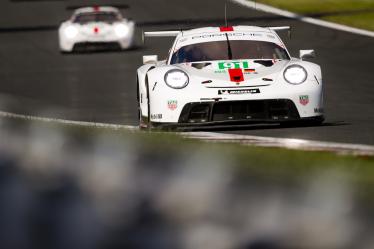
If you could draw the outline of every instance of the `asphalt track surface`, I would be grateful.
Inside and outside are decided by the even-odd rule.
[[[144,45],[140,44],[141,30],[165,30],[206,26],[221,26],[224,22],[224,0],[160,0],[144,1],[138,0],[116,1],[104,1],[108,4],[126,4],[129,8],[123,11],[138,23],[137,40],[138,47],[124,52],[107,52],[84,54],[62,55],[58,51],[57,32],[58,24],[71,14],[66,7],[79,5],[88,1],[19,1],[1,0],[5,1],[0,12],[0,110],[21,114],[84,121],[132,125],[137,125],[136,80],[136,70],[141,64],[143,54],[158,54],[161,58],[165,56],[172,42],[170,38],[159,38],[150,40]],[[231,130],[220,130],[219,132],[262,136],[281,137],[374,145],[374,74],[373,69],[374,39],[316,26],[289,19],[251,10],[235,4],[229,4],[230,25],[236,24],[268,26],[289,25],[293,27],[292,39],[283,36],[292,55],[297,57],[299,49],[315,49],[318,56],[314,61],[322,66],[324,78],[327,119],[323,126],[315,127],[283,128],[271,126],[254,126]],[[93,4],[101,2],[89,1]]]

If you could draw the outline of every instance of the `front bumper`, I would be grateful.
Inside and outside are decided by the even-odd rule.
[[[271,100],[254,100],[214,102],[203,102],[189,103],[184,106],[179,119],[178,123],[162,123],[152,122],[152,127],[157,128],[173,128],[177,127],[184,128],[205,128],[210,127],[215,128],[241,126],[251,124],[260,124],[283,123],[301,122],[308,121],[319,123],[323,122],[324,118],[323,116],[318,116],[306,118],[301,118],[293,101],[286,99],[273,99]]]
[[[310,118],[324,115],[322,92],[320,88],[310,89],[300,89],[299,91],[279,93],[275,97],[273,91],[264,88],[261,89],[261,94],[249,94],[234,96],[229,96],[225,99],[219,98],[219,96],[204,94],[204,98],[200,98],[198,94],[187,94],[183,95],[171,94],[156,94],[155,91],[151,91],[150,120],[153,123],[167,123],[186,124],[220,122],[255,122],[259,121],[274,122],[281,122],[291,120],[296,120],[306,118]],[[147,109],[146,102],[142,101],[142,114],[147,114]],[[172,96],[169,100],[165,96]],[[308,102],[303,102],[306,98]]]
[[[301,118],[293,102],[286,99],[275,99],[273,100],[252,100],[232,101],[192,103],[185,105],[180,115],[178,123],[183,124],[205,123],[218,122],[229,122],[256,121],[260,120],[275,121],[285,121],[299,119]]]
[[[73,51],[78,51],[76,52],[85,51],[94,51],[113,50],[120,50],[122,49],[120,43],[118,42],[82,42],[74,44],[73,49]]]
[[[325,116],[317,116],[313,117],[294,119],[290,119],[286,121],[274,120],[259,120],[261,119],[256,120],[228,121],[197,123],[184,124],[182,123],[158,123],[153,122],[150,127],[151,128],[165,130],[178,130],[182,131],[195,130],[224,129],[237,128],[241,128],[241,127],[245,128],[254,126],[257,127],[263,125],[265,126],[270,125],[285,125],[285,127],[306,126],[314,126],[322,124],[325,119]]]
[[[133,35],[125,38],[109,37],[80,37],[76,39],[72,40],[62,37],[60,39],[60,50],[66,52],[78,51],[95,50],[115,50],[130,49],[133,44]]]

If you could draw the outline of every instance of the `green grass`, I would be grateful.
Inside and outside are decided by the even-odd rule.
[[[306,15],[320,15],[321,19],[338,23],[360,28],[374,31],[374,0],[259,0],[256,2],[267,4],[301,14]]]

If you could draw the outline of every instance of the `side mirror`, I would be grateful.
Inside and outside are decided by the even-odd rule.
[[[301,60],[311,58],[315,58],[316,56],[315,51],[313,50],[300,50],[299,55],[299,56]]]
[[[156,64],[158,61],[158,56],[156,55],[146,55],[148,56],[143,56],[143,63],[144,65],[149,64]]]

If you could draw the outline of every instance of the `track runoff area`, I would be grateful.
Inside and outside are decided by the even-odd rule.
[[[365,155],[374,156],[374,146],[359,144],[324,142],[302,139],[296,139],[246,135],[240,134],[228,134],[212,132],[188,132],[181,135],[185,137],[214,142],[233,142],[243,144],[267,147],[275,147],[292,149],[316,151],[329,151],[340,154],[361,155]],[[256,3],[252,1],[242,0],[233,0],[231,1],[245,7],[265,12],[288,18],[294,19],[311,24],[322,26],[326,28],[339,30],[369,37],[374,37],[374,32],[367,31],[353,28],[342,25],[335,24],[307,17],[302,17],[294,13],[278,9],[262,4]],[[7,112],[0,112],[0,117],[52,123],[67,125],[69,125],[113,129],[117,130],[122,129],[134,131],[138,130],[137,126],[111,124],[95,122],[84,122],[61,119],[18,114]]]

